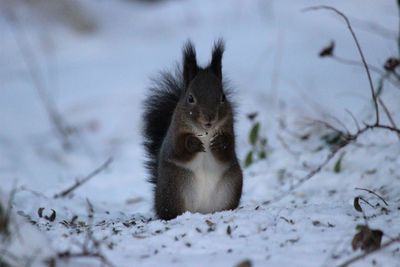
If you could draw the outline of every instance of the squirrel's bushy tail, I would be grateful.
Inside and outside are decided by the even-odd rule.
[[[148,158],[146,165],[150,172],[149,182],[156,184],[157,178],[158,155],[164,138],[166,134],[171,121],[172,116],[182,93],[183,87],[182,74],[180,70],[176,70],[175,74],[169,73],[162,73],[159,78],[154,80],[154,85],[151,89],[151,93],[144,102],[144,113],[143,117],[144,123],[143,136],[144,134],[144,145]]]

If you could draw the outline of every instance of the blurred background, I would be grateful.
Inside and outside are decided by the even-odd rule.
[[[141,213],[149,222],[153,216],[151,186],[146,182],[147,174],[143,166],[145,160],[141,134],[142,122],[142,106],[152,79],[159,71],[172,70],[181,62],[181,47],[190,38],[196,46],[199,64],[204,65],[210,60],[212,44],[221,36],[227,42],[223,62],[223,73],[235,92],[233,96],[237,106],[236,140],[238,157],[243,164],[252,146],[248,137],[254,124],[248,118],[248,114],[257,113],[257,121],[261,125],[259,134],[266,142],[264,158],[244,171],[245,182],[242,203],[245,208],[231,216],[240,216],[245,235],[248,222],[252,221],[254,246],[237,242],[238,250],[245,248],[249,255],[262,255],[260,227],[265,227],[265,214],[253,222],[253,212],[262,203],[288,188],[293,182],[319,164],[329,151],[329,138],[325,140],[327,128],[306,129],[310,121],[322,120],[355,131],[353,116],[359,121],[372,121],[374,114],[369,84],[354,42],[342,18],[325,10],[304,12],[306,7],[323,4],[331,5],[349,16],[367,61],[371,65],[373,82],[377,88],[384,83],[380,94],[396,121],[400,124],[399,76],[383,67],[388,58],[399,59],[399,9],[395,0],[348,0],[327,1],[305,0],[201,0],[0,0],[0,201],[3,193],[19,187],[13,203],[18,214],[29,219],[36,218],[38,207],[57,210],[57,221],[70,220],[76,215],[87,218],[87,198],[92,202],[99,220],[106,220],[111,224],[129,220]],[[335,205],[353,197],[353,186],[366,182],[372,188],[382,188],[382,176],[392,181],[398,166],[398,148],[390,143],[397,140],[395,135],[389,133],[365,138],[373,144],[383,142],[383,146],[353,146],[340,177],[330,165],[322,171],[325,178],[305,188],[307,194],[298,194],[294,201],[316,203],[332,209],[323,209],[329,221],[349,213],[346,204],[337,209]],[[114,159],[110,166],[67,198],[61,199],[53,196],[94,170],[110,157]],[[334,224],[346,226],[333,228],[336,232],[321,241],[319,232],[308,240],[310,246],[345,236],[352,222],[348,217]],[[73,242],[60,238],[65,229],[56,227],[48,235],[57,252],[70,247]],[[125,243],[144,253],[164,245],[155,237],[144,240],[148,246],[129,240]],[[198,256],[228,249],[213,241],[199,239],[210,251],[199,250]],[[277,242],[277,261],[297,259]],[[189,249],[184,243],[175,250],[183,251],[185,262],[193,262]],[[280,227],[272,239],[282,239],[293,231]],[[126,256],[141,260],[129,246],[124,246]],[[393,189],[392,182],[388,182],[388,192],[398,199],[398,192]],[[147,225],[150,235],[161,226],[156,223]],[[319,56],[321,50],[331,45],[331,53],[324,57]],[[272,228],[282,208],[277,214],[268,218]],[[194,221],[204,224],[201,215],[193,215]],[[322,209],[311,206],[311,212],[319,215]],[[293,249],[298,255],[304,255],[302,243],[299,250]],[[299,209],[299,220],[309,218]],[[309,266],[309,259],[304,259],[304,266]],[[118,249],[113,258],[119,258]],[[220,262],[226,263],[221,255]]]
[[[148,196],[150,190],[144,183],[146,175],[142,165],[144,159],[141,144],[141,104],[146,95],[151,80],[159,71],[172,69],[181,59],[181,46],[189,38],[195,43],[200,64],[206,64],[210,58],[210,49],[217,38],[222,37],[227,41],[222,70],[236,92],[233,96],[238,104],[238,152],[241,159],[245,157],[249,124],[245,114],[258,112],[263,125],[263,131],[272,145],[277,142],[275,129],[284,116],[289,121],[297,121],[300,117],[325,118],[332,114],[340,120],[349,120],[346,109],[365,118],[372,113],[368,83],[364,71],[360,66],[350,66],[318,57],[319,51],[333,40],[336,44],[335,53],[352,60],[360,61],[352,39],[342,19],[326,11],[303,12],[304,8],[318,4],[333,4],[329,1],[198,1],[192,0],[138,1],[2,0],[0,23],[0,169],[3,177],[15,177],[34,187],[54,188],[61,182],[69,181],[72,171],[90,166],[110,156],[117,158],[114,166],[119,174],[118,184],[127,185],[127,190],[118,190],[118,198],[124,199],[135,194]],[[369,64],[381,67],[389,56],[398,54],[397,39],[398,12],[395,1],[344,1],[334,1],[335,7],[346,13],[352,21]],[[395,112],[399,107],[396,98],[389,97],[388,104]],[[110,179],[97,186],[109,188],[117,181]]]

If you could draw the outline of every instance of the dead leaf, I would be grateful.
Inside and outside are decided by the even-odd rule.
[[[45,215],[44,218],[49,221],[52,222],[55,220],[56,216],[56,211],[53,209],[51,209],[52,212],[50,216]]]
[[[359,212],[362,212],[362,209],[359,202],[360,198],[361,197],[355,197],[354,200],[353,204],[355,209]]]
[[[227,234],[227,235],[231,236],[231,231],[232,233],[231,228],[229,224],[226,230]]]
[[[213,222],[207,219],[205,222],[206,222],[209,227],[208,230],[208,232],[214,231],[216,228],[216,224]]]
[[[321,50],[319,54],[320,57],[325,57],[332,56],[334,51],[335,45],[334,41],[330,41],[332,42],[326,47]]]
[[[249,260],[245,260],[241,262],[236,265],[236,267],[252,267],[252,262]]]
[[[209,227],[211,227],[215,225],[216,224],[211,221],[207,219],[205,222],[206,222]]]
[[[388,71],[393,71],[395,70],[398,65],[399,67],[400,61],[398,58],[388,58],[384,65],[384,69]]]
[[[360,248],[362,250],[368,252],[378,249],[381,245],[381,240],[384,232],[378,229],[371,229],[366,225],[362,225],[357,228],[359,228],[359,232],[354,236],[352,242],[352,246],[353,250],[356,250]]]
[[[41,219],[43,216],[43,212],[44,208],[42,207],[38,209],[38,215]]]
[[[258,113],[259,112],[251,112],[253,113],[248,113],[247,116],[248,119],[252,121],[257,117]]]

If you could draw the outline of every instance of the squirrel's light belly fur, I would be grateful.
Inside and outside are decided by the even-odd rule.
[[[209,134],[198,138],[204,143],[205,152],[199,153],[189,162],[184,165],[183,167],[191,171],[193,176],[184,193],[185,205],[188,210],[193,212],[208,213],[221,209],[226,205],[227,195],[229,191],[228,185],[221,183],[222,178],[228,167],[227,163],[220,163],[213,155],[210,148],[210,143],[213,135],[209,133]]]

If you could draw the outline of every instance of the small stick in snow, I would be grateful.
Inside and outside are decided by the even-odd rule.
[[[368,189],[363,188],[359,188],[357,187],[354,189],[358,190],[362,190],[374,195],[383,201],[386,206],[390,206],[388,204],[383,197],[382,197],[373,191]]]
[[[342,144],[330,153],[322,163],[310,172],[305,176],[301,178],[294,184],[292,184],[288,190],[284,192],[280,195],[276,197],[271,200],[267,201],[264,202],[265,205],[277,202],[281,200],[292,193],[299,188],[306,182],[308,181],[321,171],[331,160],[337,153],[337,152],[347,145],[343,144]]]
[[[400,237],[395,238],[397,239],[393,239],[384,243],[378,248],[374,250],[365,252],[354,257],[349,259],[338,266],[339,267],[345,267],[349,266],[357,261],[361,260],[371,255],[372,254],[377,252],[396,243],[400,242]]]
[[[104,163],[81,180],[78,180],[70,187],[57,194],[54,195],[54,198],[64,197],[68,195],[80,186],[87,182],[92,178],[98,174],[109,166],[113,160],[110,156]]]

